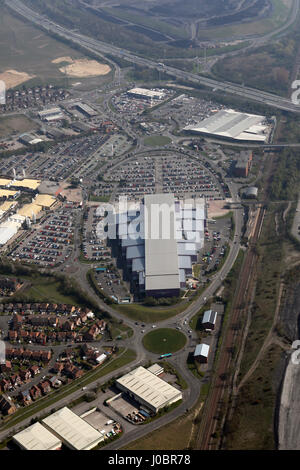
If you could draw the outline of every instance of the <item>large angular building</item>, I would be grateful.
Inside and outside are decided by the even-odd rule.
[[[145,407],[154,413],[156,413],[161,409],[170,405],[182,399],[182,393],[177,389],[166,382],[147,369],[140,366],[120,378],[116,382],[116,386],[123,392],[127,393],[130,397],[135,399],[138,403]]]
[[[264,116],[237,112],[231,109],[222,110],[203,120],[196,124],[192,124],[185,127],[183,131],[187,133],[198,134],[211,138],[216,137],[231,141],[258,143],[267,143],[270,137],[272,126],[267,122],[267,118]]]
[[[116,233],[120,244],[123,256],[132,275],[132,279],[136,284],[140,293],[153,297],[164,297],[179,296],[180,290],[186,286],[186,278],[192,274],[192,264],[197,261],[197,253],[204,245],[204,229],[206,217],[206,204],[203,198],[194,200],[184,201],[175,200],[174,194],[156,194],[144,196],[144,203],[139,206],[138,210],[115,214]]]

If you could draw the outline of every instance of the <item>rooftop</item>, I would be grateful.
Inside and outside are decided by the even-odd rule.
[[[195,125],[190,125],[185,127],[184,130],[189,131],[216,135],[221,137],[225,137],[240,140],[259,141],[264,142],[267,138],[267,125],[263,124],[266,116],[248,114],[237,112],[231,109],[226,110],[222,110],[207,118]]]
[[[68,408],[64,407],[43,420],[43,424],[52,431],[74,450],[88,450],[94,448],[99,442],[103,440],[103,436],[85,421],[74,413]]]
[[[173,194],[155,194],[155,195],[145,195],[145,235],[145,262],[146,290],[165,289],[180,289],[178,260],[177,249],[177,241],[175,235],[175,200]],[[165,214],[158,215],[157,209],[162,208],[163,205],[170,215],[166,218]],[[163,221],[169,225],[165,233],[163,233],[164,227]]]
[[[181,392],[158,377],[148,370],[140,366],[117,380],[116,383],[121,385],[134,394],[157,409],[164,406],[169,402],[178,399],[179,401],[182,397]]]
[[[15,442],[23,449],[28,450],[55,450],[61,447],[61,442],[58,438],[39,423],[36,423],[31,426],[20,432],[13,437]]]

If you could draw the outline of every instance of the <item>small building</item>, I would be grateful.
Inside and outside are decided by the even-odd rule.
[[[217,316],[217,312],[216,312],[212,310],[208,310],[204,312],[204,313],[202,321],[202,328],[205,329],[214,330],[216,322]]]
[[[13,440],[22,450],[37,451],[42,450],[46,451],[55,450],[60,450],[62,445],[61,440],[39,423],[36,423],[31,426],[13,436]]]
[[[241,151],[238,159],[236,162],[234,170],[234,175],[238,177],[247,177],[249,173],[253,156],[252,151]]]
[[[207,363],[208,361],[209,352],[210,348],[208,344],[203,343],[198,345],[197,344],[194,354],[194,358],[197,362],[202,363]]]
[[[31,134],[25,134],[27,133],[20,135],[19,140],[19,142],[25,145],[35,145],[39,143],[43,142],[43,140]]]
[[[258,195],[258,188],[256,187],[248,187],[250,188],[246,188],[243,192],[243,197],[249,199],[256,199]]]
[[[16,410],[16,408],[10,397],[3,395],[0,398],[0,411],[5,415],[9,415],[13,414]]]
[[[158,376],[162,374],[163,374],[164,370],[164,368],[158,364],[154,364],[149,367],[146,369],[155,375]]]

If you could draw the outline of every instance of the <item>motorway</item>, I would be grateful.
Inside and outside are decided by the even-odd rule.
[[[84,49],[95,54],[107,54],[124,59],[129,62],[137,64],[143,67],[147,67],[162,71],[181,80],[192,83],[196,85],[201,85],[231,94],[275,108],[296,113],[300,113],[300,108],[299,104],[294,104],[290,99],[244,86],[227,82],[223,82],[201,76],[165,65],[146,58],[140,57],[126,50],[92,38],[74,31],[65,28],[51,21],[27,7],[20,0],[5,0],[5,4],[20,15],[47,31],[80,46]],[[300,0],[295,0],[296,11],[298,11]]]

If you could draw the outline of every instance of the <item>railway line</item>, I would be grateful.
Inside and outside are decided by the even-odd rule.
[[[217,422],[220,412],[224,413],[224,407],[223,398],[230,379],[230,370],[232,366],[232,352],[238,344],[240,335],[236,327],[241,317],[243,317],[247,306],[251,298],[253,283],[255,277],[258,255],[256,254],[255,247],[260,235],[265,213],[265,209],[260,206],[253,234],[242,268],[238,285],[235,294],[232,311],[227,325],[225,325],[224,335],[219,353],[219,358],[211,385],[211,390],[204,407],[196,444],[196,449],[207,450],[212,449],[215,445],[212,441],[212,436],[216,428]]]

